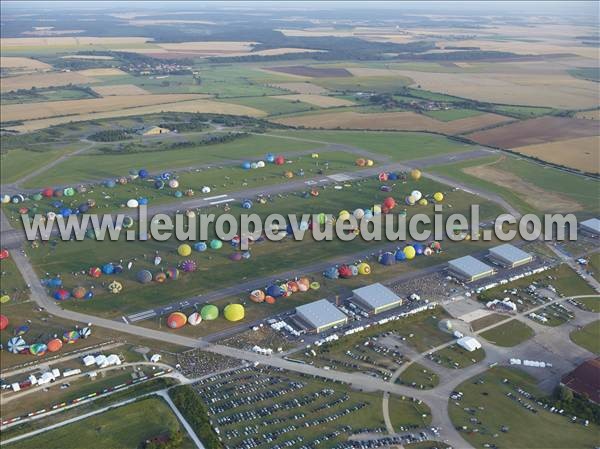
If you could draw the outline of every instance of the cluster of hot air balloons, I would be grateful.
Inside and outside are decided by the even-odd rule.
[[[337,266],[333,266],[327,269],[323,274],[323,276],[329,279],[336,279],[340,278],[345,279],[353,277],[359,275],[369,275],[371,272],[371,268],[369,264],[365,262],[363,262],[356,264],[345,264]]]
[[[309,290],[317,290],[320,288],[320,284],[315,281],[311,282],[308,277],[302,277],[302,278],[285,282],[278,284],[275,283],[268,286],[264,289],[257,289],[252,291],[249,296],[250,300],[256,303],[261,303],[274,304],[279,297],[288,297],[297,292],[305,292]]]
[[[383,265],[393,265],[394,263],[413,259],[417,256],[422,256],[420,255],[429,256],[441,252],[441,243],[435,241],[428,245],[417,243],[412,245],[408,245],[401,249],[399,248],[394,252],[385,252],[379,256],[378,261]]]
[[[276,156],[271,153],[269,153],[265,156],[265,160],[253,161],[246,161],[242,162],[241,168],[246,170],[262,168],[266,167],[266,163],[271,163],[277,165],[283,165],[285,162],[285,157],[282,155],[278,155]]]
[[[196,242],[191,245],[186,243],[178,245],[177,251],[178,255],[184,257],[188,257],[192,254],[192,250],[203,252],[210,248],[210,249],[217,250],[221,249],[223,246],[223,241],[217,239],[213,239],[208,243],[200,241]]]
[[[88,338],[92,332],[90,327],[86,327],[64,332],[61,339],[57,335],[45,342],[36,342],[29,345],[23,337],[29,329],[26,325],[15,329],[15,335],[7,340],[7,350],[14,354],[31,354],[39,357],[44,355],[49,352],[52,353],[60,351],[64,344],[73,344],[82,339]],[[8,320],[4,315],[0,315],[0,330],[4,330],[8,325]]]
[[[189,315],[187,315],[180,311],[171,313],[167,318],[166,322],[168,327],[172,329],[178,329],[186,325],[197,326],[203,321],[212,321],[218,319],[220,311],[217,306],[210,304],[205,304],[199,311],[195,311]],[[233,322],[243,320],[245,316],[245,310],[244,305],[233,303],[227,305],[223,310],[223,315],[226,320]]]
[[[153,281],[157,283],[163,283],[168,280],[177,280],[179,277],[179,269],[174,267],[170,267],[163,271],[159,271],[154,274],[149,270],[145,269],[141,270],[136,274],[136,278],[139,282],[143,284],[147,284]],[[195,262],[189,261],[194,264],[194,269],[190,270],[183,270],[186,271],[196,271]],[[184,265],[186,261],[182,262],[182,270]]]
[[[361,167],[370,167],[374,165],[374,161],[370,159],[360,158],[359,158],[355,160],[355,165]]]

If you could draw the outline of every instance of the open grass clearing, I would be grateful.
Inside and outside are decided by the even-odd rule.
[[[600,320],[596,320],[570,333],[570,337],[573,342],[580,346],[597,355],[600,355]]]
[[[505,347],[512,347],[524,342],[534,336],[534,331],[524,323],[518,320],[514,319],[480,334],[484,338],[495,345]]]
[[[355,104],[354,102],[345,99],[329,96],[313,94],[297,94],[285,96],[290,100],[294,101],[298,101],[320,107],[327,108],[332,107],[347,106],[351,106]]]
[[[396,381],[396,383],[419,389],[432,389],[439,385],[439,376],[419,363],[413,362],[402,372]]]
[[[451,401],[448,407],[450,417],[454,425],[459,428],[462,436],[472,445],[479,448],[492,441],[499,447],[508,447],[516,449],[530,449],[566,448],[581,449],[593,446],[597,443],[598,426],[593,424],[586,428],[579,423],[573,424],[568,417],[552,413],[536,405],[534,401],[522,397],[516,390],[520,388],[537,397],[543,397],[542,393],[536,386],[536,379],[520,370],[496,367],[472,378],[458,386],[455,390],[463,392],[462,400],[458,402]],[[533,413],[507,396],[507,392],[532,405],[538,412]],[[501,432],[501,426],[507,426],[508,432]]]
[[[42,447],[49,449],[79,449],[84,441],[93,441],[94,447],[100,449],[133,448],[138,447],[147,440],[171,432],[184,432],[183,443],[180,447],[188,449],[194,446],[168,405],[160,398],[147,398],[85,419],[12,444],[7,447],[18,449],[32,449]],[[152,409],[152,413],[147,412]]]
[[[470,322],[471,328],[474,332],[492,325],[500,321],[502,321],[508,318],[506,315],[495,313],[491,313],[483,317]]]
[[[453,344],[437,351],[430,356],[433,361],[443,366],[453,369],[461,369],[475,364],[481,361],[485,358],[485,352],[483,348],[478,349],[470,352],[455,344]]]

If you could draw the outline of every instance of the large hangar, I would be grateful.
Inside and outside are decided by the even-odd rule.
[[[600,218],[592,218],[583,221],[579,223],[581,231],[585,234],[596,237],[600,236]]]
[[[513,268],[530,263],[533,259],[532,255],[511,244],[503,244],[498,246],[494,247],[489,250],[489,256],[490,260],[506,268]]]
[[[449,261],[449,270],[451,274],[466,282],[472,282],[492,275],[494,272],[493,268],[477,259],[470,255],[462,257]]]
[[[370,313],[377,314],[389,310],[402,304],[402,299],[391,290],[379,283],[375,283],[370,285],[353,290],[353,301],[363,309]]]
[[[348,317],[334,305],[325,299],[322,299],[317,301],[296,307],[296,319],[308,329],[314,330],[318,333],[322,332],[335,326],[347,323]]]

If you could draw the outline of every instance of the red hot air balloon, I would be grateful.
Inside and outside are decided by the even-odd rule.
[[[8,318],[4,315],[0,315],[0,330],[4,330],[8,326],[9,322]]]
[[[383,206],[388,208],[389,209],[393,209],[396,205],[395,199],[391,197],[387,197],[383,202]]]

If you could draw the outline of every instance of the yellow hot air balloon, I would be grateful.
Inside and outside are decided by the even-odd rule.
[[[360,275],[367,275],[371,273],[371,269],[370,265],[364,262],[363,262],[358,265],[358,271]]]
[[[382,211],[381,206],[382,205],[374,205],[372,211],[373,209],[373,215],[380,215]]]
[[[319,154],[317,153],[312,153],[311,156],[313,159],[317,159],[319,158]]]
[[[178,248],[178,254],[183,257],[186,257],[190,255],[192,251],[192,250],[191,246],[187,244],[181,244]]]
[[[416,181],[420,179],[422,174],[420,170],[416,169],[412,169],[410,173],[411,178]]]
[[[372,167],[374,165],[374,161],[370,159],[367,159],[366,164],[368,167]]]
[[[428,205],[428,200],[424,198],[421,198],[418,202],[419,205],[424,206]]]
[[[245,315],[245,311],[244,307],[240,304],[228,304],[224,309],[224,316],[227,320],[232,322],[239,321],[243,319]]]
[[[350,218],[350,214],[347,210],[343,210],[339,212],[338,219],[342,220],[346,220]]]
[[[413,259],[416,255],[416,251],[414,247],[412,246],[406,246],[403,250],[407,260],[409,260]]]
[[[437,193],[434,193],[433,198],[438,203],[443,201],[444,197],[443,193],[439,192],[435,192]]]

